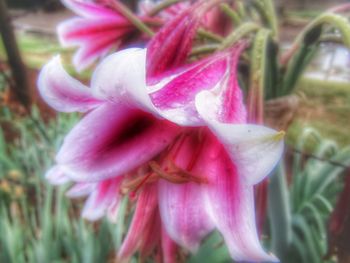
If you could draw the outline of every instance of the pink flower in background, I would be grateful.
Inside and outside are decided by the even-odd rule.
[[[79,16],[63,22],[58,26],[58,36],[61,44],[65,47],[78,47],[78,51],[74,54],[73,63],[76,69],[80,71],[86,68],[99,58],[105,56],[109,51],[117,49],[137,39],[136,37],[140,35],[134,25],[121,14],[117,9],[107,3],[115,0],[94,1],[90,0],[62,0],[64,5]],[[118,5],[118,0],[114,2]]]
[[[50,181],[56,183],[72,181],[77,183],[69,192],[69,196],[89,195],[83,211],[84,217],[94,220],[107,213],[114,218],[121,195],[129,193],[137,203],[129,231],[119,252],[120,259],[127,259],[138,249],[145,257],[156,247],[163,247],[163,256],[175,262],[177,247],[174,242],[194,253],[203,238],[215,228],[221,232],[232,256],[236,260],[263,261],[276,261],[274,257],[267,254],[261,247],[256,230],[254,211],[253,186],[267,176],[279,159],[283,149],[282,134],[261,126],[246,124],[246,113],[236,75],[238,59],[246,44],[239,44],[231,49],[208,57],[184,67],[162,73],[163,77],[157,76],[156,86],[146,85],[146,72],[151,67],[146,58],[153,57],[144,49],[128,49],[107,57],[93,74],[90,89],[73,79],[64,71],[57,57],[44,67],[39,77],[39,90],[46,102],[57,110],[68,112],[75,111],[88,112],[67,136],[56,158],[57,165],[48,172],[47,176]]]

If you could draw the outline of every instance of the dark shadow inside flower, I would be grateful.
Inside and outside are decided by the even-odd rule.
[[[157,121],[151,114],[144,112],[140,110],[133,110],[125,121],[124,123],[118,123],[117,129],[123,128],[121,130],[117,130],[109,142],[106,142],[106,145],[102,146],[102,149],[107,152],[111,150],[119,147],[124,144],[126,144],[139,136],[143,133],[145,133],[155,125]]]

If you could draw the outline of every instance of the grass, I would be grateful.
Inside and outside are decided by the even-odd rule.
[[[64,194],[66,187],[56,188],[49,185],[43,177],[47,169],[52,165],[55,153],[67,131],[74,125],[79,118],[76,114],[60,115],[55,119],[48,122],[43,121],[38,111],[34,109],[30,117],[19,117],[14,115],[9,111],[2,108],[0,119],[1,128],[0,133],[0,233],[0,262],[32,263],[59,262],[82,262],[86,263],[103,262],[112,262],[116,248],[120,243],[122,231],[116,231],[116,226],[104,220],[98,224],[87,222],[80,218],[79,213],[82,202],[71,202]]]

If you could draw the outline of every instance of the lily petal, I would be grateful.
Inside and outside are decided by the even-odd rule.
[[[164,225],[162,225],[161,245],[162,249],[163,261],[165,263],[174,263],[178,262],[177,255],[178,247],[176,243],[170,238],[166,230],[165,229]]]
[[[69,189],[66,193],[66,196],[70,198],[78,198],[83,197],[90,194],[94,189],[96,187],[96,183],[77,183]]]
[[[247,115],[243,101],[243,97],[242,92],[239,86],[237,73],[239,73],[237,69],[240,55],[244,51],[247,46],[246,42],[241,42],[232,47],[231,50],[228,65],[227,75],[223,79],[219,86],[219,93],[216,97],[216,101],[212,105],[213,109],[217,114],[217,118],[220,122],[231,123],[245,123]]]
[[[147,259],[154,251],[156,247],[160,244],[161,238],[161,221],[159,213],[156,209],[153,214],[153,216],[150,220],[151,224],[146,228],[143,235],[144,239],[139,250],[140,251],[140,255],[142,259]]]
[[[149,87],[152,101],[162,115],[172,121],[181,125],[188,125],[190,126],[203,125],[203,121],[199,117],[194,103],[196,95],[200,92],[204,90],[214,89],[216,85],[220,83],[227,70],[228,60],[226,53],[219,53],[213,55],[210,57],[195,63],[182,72],[173,77],[171,77],[168,83],[162,84],[159,89],[154,89],[154,87]]]
[[[111,205],[115,205],[115,203],[119,203],[120,197],[118,193],[119,187],[123,178],[121,177],[115,178],[103,181],[98,183],[96,187],[91,194],[85,204],[82,213],[82,217],[91,221],[94,221],[99,219],[105,215],[108,209]]]
[[[138,198],[136,207],[130,227],[121,247],[118,253],[118,258],[122,260],[126,260],[132,256],[132,255],[146,240],[141,238],[144,237],[144,233],[152,226],[155,213],[157,213],[157,202],[156,185],[147,185],[143,190]]]
[[[233,259],[237,261],[254,261],[258,262],[265,261],[278,261],[275,257],[266,253],[261,246],[259,240],[256,227],[253,190],[253,186],[246,185],[238,173],[238,170],[231,160],[223,146],[217,140],[214,136],[207,136],[205,154],[200,155],[197,165],[196,170],[206,176],[209,183],[201,185],[204,198],[205,206],[210,217],[223,236]]]
[[[213,100],[213,93],[205,91],[196,96],[196,107],[202,117],[207,123],[210,128],[216,135],[224,145],[230,156],[232,161],[236,164],[239,173],[247,184],[255,184],[261,181],[269,174],[279,161],[282,155],[284,147],[283,139],[284,135],[284,132],[279,132],[263,126],[247,124],[236,125],[234,124],[221,123],[216,120],[216,116],[213,112],[213,108],[209,107]]]
[[[119,199],[115,199],[109,206],[107,210],[107,219],[112,223],[116,224],[117,222],[118,216],[120,205],[120,197]],[[118,188],[117,192],[119,190]]]
[[[99,37],[91,42],[91,41],[84,45],[74,54],[73,59],[73,64],[77,71],[80,72],[85,69],[93,63],[94,61],[107,55],[107,54],[111,49],[112,48],[118,44],[116,40],[117,39],[111,38],[111,36],[107,34],[102,37]]]
[[[97,59],[104,56],[113,48],[117,48],[121,43],[126,35],[130,33],[133,29],[129,22],[123,18],[115,18],[110,20],[108,19],[93,19],[75,18],[62,22],[57,29],[60,42],[64,47],[78,46],[79,48],[73,59],[73,62],[76,68],[80,71],[86,68]]]
[[[186,9],[160,29],[160,31],[153,37],[148,45],[147,58],[147,83],[153,85],[157,83],[157,77],[166,71],[179,66],[184,63],[188,55],[192,48],[192,44],[195,34],[200,23],[201,14],[197,11],[198,7],[205,1]]]
[[[73,61],[74,66],[78,71],[82,71],[92,64],[96,60],[107,55],[110,50],[117,49],[126,35],[130,33],[133,28],[131,27],[129,22],[123,19],[117,17],[110,20],[103,19],[95,20],[97,19],[74,18],[60,23],[57,28],[57,32],[61,45],[68,47],[77,46],[79,47],[78,51],[74,54]]]
[[[81,71],[89,66],[98,58],[103,57],[112,49],[117,48],[121,45],[125,44],[125,41],[129,41],[135,29],[134,25],[114,8],[110,8],[108,1],[101,1],[97,2],[78,0],[64,0],[63,2],[66,6],[79,15],[79,17],[75,17],[59,24],[58,31],[59,40],[63,46],[79,46],[77,53],[73,56],[73,63],[77,70]]]
[[[45,178],[49,181],[50,184],[57,185],[61,185],[67,183],[71,181],[69,177],[67,176],[66,175],[62,168],[58,165],[57,165],[53,167],[45,174]]]
[[[46,65],[43,68],[39,75],[38,84],[39,91],[43,99],[52,107],[57,111],[66,112],[72,112],[76,111],[81,112],[85,112],[94,108],[101,104],[101,101],[93,97],[90,89],[78,81],[71,77],[67,73],[63,68],[59,57],[55,57]]]
[[[215,227],[204,210],[202,204],[202,197],[200,191],[200,186],[193,183],[187,183],[182,185],[178,185],[165,181],[161,181],[159,185],[159,197],[160,211],[165,229],[169,235],[176,243],[194,253],[198,250],[200,244],[203,238],[211,232]]]
[[[77,14],[84,17],[89,18],[107,18],[114,19],[117,13],[115,11],[97,4],[93,3],[92,1],[76,0],[62,0],[62,3],[68,8]]]
[[[99,98],[113,101],[117,103],[127,103],[131,106],[140,108],[153,114],[158,115],[157,109],[155,109],[147,92],[145,77],[146,49],[134,48],[130,48],[118,52],[107,57],[96,69],[92,77],[91,84],[94,95]]]
[[[160,180],[159,185],[159,207],[162,220],[165,228],[170,237],[177,243],[194,253],[196,252],[202,239],[214,229],[214,225],[209,219],[202,205],[202,198],[200,190],[200,184],[192,182],[181,184],[175,184],[164,180]],[[174,147],[174,151],[170,152],[169,159],[176,167],[191,172],[191,167],[201,147],[197,134],[193,136],[187,136],[181,141],[180,145]],[[171,168],[165,167],[164,171],[170,171]]]
[[[91,41],[96,41],[96,39],[101,37],[106,39],[107,37],[117,43],[118,38],[130,31],[130,25],[126,20],[122,19],[115,18],[111,20],[101,19],[87,19],[81,18],[76,17],[63,22],[58,25],[57,30],[59,39],[62,46],[67,47],[78,45],[83,43],[87,44],[91,44]]]
[[[129,171],[150,160],[165,148],[174,138],[179,132],[180,128],[169,122],[156,119],[151,115],[136,109],[132,109],[122,104],[106,103],[84,117],[72,130],[66,137],[63,144],[56,158],[58,164],[62,165],[69,176],[75,181],[90,182],[102,180],[121,175]]]

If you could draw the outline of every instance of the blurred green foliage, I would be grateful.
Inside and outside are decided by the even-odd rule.
[[[290,263],[299,262],[308,262],[312,263],[325,262],[336,262],[336,259],[325,259],[328,249],[327,231],[328,219],[334,207],[335,202],[343,186],[343,180],[342,176],[345,170],[343,166],[350,166],[350,147],[339,149],[336,143],[330,140],[324,140],[317,131],[311,128],[307,128],[299,135],[295,145],[289,158],[290,167],[287,170],[286,166],[281,165],[271,180],[270,203],[269,213],[270,217],[270,224],[272,236],[272,250],[278,255],[282,262]],[[305,148],[310,148],[310,144],[314,146],[312,152]],[[283,212],[277,209],[279,207],[283,207]],[[280,199],[273,198],[280,195]],[[277,192],[281,189],[285,190],[281,192]]]
[[[30,34],[23,32],[17,32],[17,42],[22,54],[23,59],[26,65],[27,66],[34,69],[39,69],[53,57],[59,54],[62,59],[64,65],[68,72],[74,76],[78,75],[71,63],[72,49],[62,48],[55,39],[49,38],[51,37],[46,37]],[[81,79],[88,79],[91,75],[91,70],[86,70],[78,74]],[[6,59],[6,55],[2,41],[0,41],[0,59]]]
[[[51,166],[54,158],[54,154],[61,142],[64,135],[78,119],[78,115],[58,115],[56,119],[44,121],[37,110],[33,109],[31,116],[24,118],[13,115],[7,108],[3,107],[1,111],[0,123],[3,128],[0,131],[0,262],[11,262],[15,263],[28,262],[42,263],[53,262],[84,262],[88,263],[107,262],[114,257],[115,249],[118,239],[115,226],[105,221],[98,224],[92,224],[81,219],[79,215],[79,202],[73,203],[64,196],[65,187],[56,190],[46,182],[43,176],[47,168]]]
[[[290,144],[296,141],[301,131],[307,126],[315,129],[325,138],[331,139],[337,142],[340,147],[344,147],[350,144],[350,138],[349,134],[350,128],[349,116],[350,110],[350,84],[345,82],[324,81],[315,79],[303,78],[297,84],[296,92],[302,94],[303,99],[301,100],[300,107],[298,114],[288,131],[288,135],[287,139]]]

